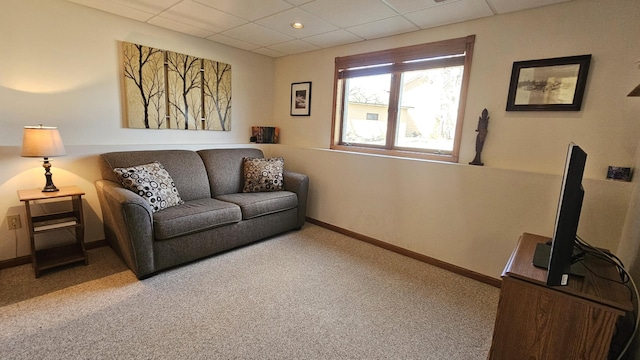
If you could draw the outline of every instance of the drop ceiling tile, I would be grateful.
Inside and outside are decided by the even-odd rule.
[[[164,10],[180,2],[182,0],[108,0],[108,1],[135,9],[156,14],[158,14]]]
[[[229,37],[221,34],[216,34],[208,37],[207,39],[215,42],[227,45],[241,49],[251,51],[256,49],[260,47],[260,46]]]
[[[262,0],[258,1],[252,0],[195,0],[195,1],[236,16],[252,21],[280,12],[288,9],[292,7],[292,5],[282,0]]]
[[[357,25],[387,18],[397,15],[397,12],[379,0],[351,0],[347,1],[341,0],[317,0],[301,6],[302,9],[317,15],[329,22],[340,27],[347,27]]]
[[[571,0],[487,0],[494,8],[499,14],[518,11],[532,8],[550,5],[569,1]]]
[[[356,35],[365,39],[372,39],[419,30],[420,29],[401,16],[395,16],[395,17],[347,28],[348,31],[353,33]]]
[[[300,5],[314,1],[315,0],[284,0],[287,2],[293,5],[299,6]]]
[[[275,58],[285,56],[288,54],[283,53],[263,47],[255,50],[252,52],[271,57]]]
[[[147,21],[148,23],[154,25],[164,28],[187,34],[198,37],[204,38],[213,35],[213,32],[208,30],[196,27],[166,18],[157,16]]]
[[[247,23],[248,21],[190,0],[185,0],[170,8],[166,11],[160,14],[161,17],[182,23],[209,30],[216,33]]]
[[[345,30],[342,29],[322,34],[321,34],[301,39],[307,42],[323,48],[331,47],[355,42],[361,41],[365,40]]]
[[[321,49],[314,45],[305,42],[300,40],[295,40],[287,42],[281,43],[267,47],[272,50],[273,50],[287,54],[294,54],[306,52]]]
[[[154,13],[150,11],[144,11],[133,8],[117,3],[105,0],[68,0],[69,1],[81,5],[89,7],[109,13],[144,22],[150,19],[154,16]]]
[[[446,4],[406,14],[404,16],[419,27],[424,29],[449,24],[490,16],[494,15],[492,10],[484,0],[463,0]]]
[[[255,23],[291,36],[295,38],[299,38],[311,36],[336,30],[339,28],[325,21],[318,17],[298,8],[294,8],[268,17],[255,22]],[[305,25],[303,29],[295,29],[290,25],[295,22],[299,22]]]
[[[443,5],[445,3],[438,3],[433,0],[382,0],[397,11],[402,14],[415,11],[437,6]],[[446,4],[451,3],[460,0],[446,0]],[[505,1],[511,1],[507,0]]]
[[[289,36],[253,23],[250,23],[228,30],[222,33],[223,35],[250,43],[262,46],[269,46],[278,43],[293,40],[294,38]]]

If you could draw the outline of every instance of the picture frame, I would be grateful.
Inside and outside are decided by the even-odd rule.
[[[511,77],[506,109],[508,111],[580,111],[586,85],[591,58],[591,54],[583,55],[514,62]]]
[[[291,91],[290,114],[292,116],[310,116],[311,110],[311,90],[312,82],[299,82],[297,83],[291,83]]]

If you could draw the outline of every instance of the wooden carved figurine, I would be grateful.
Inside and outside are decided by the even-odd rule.
[[[476,155],[472,162],[468,164],[475,165],[480,165],[480,166],[484,165],[481,160],[481,154],[484,144],[484,142],[488,132],[488,126],[489,118],[487,109],[486,108],[482,111],[482,115],[479,118],[478,126],[476,132],[478,132],[476,140]]]

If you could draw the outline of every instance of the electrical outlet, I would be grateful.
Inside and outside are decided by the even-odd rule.
[[[7,217],[8,229],[10,230],[17,229],[21,228],[21,224],[20,215],[8,215]]]

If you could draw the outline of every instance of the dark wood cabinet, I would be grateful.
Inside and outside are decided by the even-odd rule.
[[[549,238],[525,233],[521,237],[502,275],[502,283],[498,308],[492,343],[488,358],[494,360],[517,359],[555,360],[586,359],[607,359],[617,320],[628,312],[633,310],[630,290],[621,283],[619,275],[614,265],[590,255],[585,258],[585,265],[589,270],[585,277],[570,276],[568,286],[546,286],[547,270],[533,266],[532,261],[536,244],[546,242]]]

